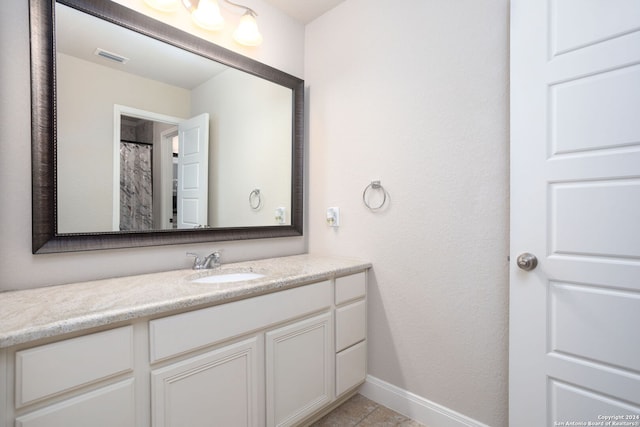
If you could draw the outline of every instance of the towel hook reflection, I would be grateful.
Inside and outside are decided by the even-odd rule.
[[[251,209],[254,210],[258,210],[261,208],[262,204],[262,198],[261,194],[260,189],[256,188],[257,189],[252,190],[249,195],[249,204]]]

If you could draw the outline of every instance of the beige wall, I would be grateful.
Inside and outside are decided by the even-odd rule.
[[[508,0],[407,0],[399,3],[386,0],[349,0],[306,27],[305,78],[309,96],[310,196],[310,252],[361,256],[372,261],[374,267],[369,289],[369,374],[491,426],[507,426],[508,189]],[[390,194],[387,207],[376,213],[369,212],[362,203],[363,188],[377,178]],[[341,207],[341,227],[336,230],[325,226],[324,213],[328,206]]]
[[[0,290],[21,289],[149,272],[189,267],[191,262],[185,255],[186,251],[208,253],[215,249],[223,249],[223,262],[305,253],[307,240],[303,237],[142,248],[61,254],[31,255],[31,167],[30,90],[28,0],[5,0],[0,18],[0,50],[4,53],[0,59],[0,144],[3,154],[0,159]],[[253,5],[261,11],[260,22],[266,41],[262,47],[250,49],[237,46],[234,49],[297,76],[302,77],[304,26],[281,14],[260,0],[253,0]]]
[[[58,226],[61,233],[113,231],[114,193],[114,105],[118,104],[159,114],[181,118],[190,118],[191,98],[190,91],[102,66],[67,55],[57,54],[58,155]]]
[[[215,227],[231,227],[251,225],[277,225],[274,217],[275,207],[286,207],[287,219],[290,220],[291,180],[291,136],[292,90],[237,70],[229,69],[219,74],[192,91],[192,111],[196,114],[207,112],[210,116],[210,139],[209,154],[210,158],[209,189],[209,224]],[[254,210],[249,206],[249,193],[257,187],[261,192],[262,204],[260,209]]]

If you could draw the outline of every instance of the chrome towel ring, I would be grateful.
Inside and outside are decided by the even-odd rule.
[[[256,188],[257,189],[252,190],[249,195],[249,204],[251,209],[254,210],[258,210],[261,208],[262,204],[260,189]]]
[[[374,211],[381,209],[385,204],[387,200],[387,192],[381,184],[379,180],[372,181],[368,186],[366,186],[362,194],[363,202],[369,210]],[[368,199],[368,193],[373,190],[382,191],[382,201],[377,205],[371,205]]]

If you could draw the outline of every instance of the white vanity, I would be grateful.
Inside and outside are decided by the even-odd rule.
[[[0,427],[169,426],[271,426],[300,425],[322,414],[355,392],[366,376],[366,274],[371,265],[361,260],[303,255],[223,265],[223,271],[253,270],[265,276],[251,281],[205,284],[192,282],[195,275],[210,274],[184,270],[0,294],[0,415]]]

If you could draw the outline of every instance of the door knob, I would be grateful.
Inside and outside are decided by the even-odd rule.
[[[530,253],[522,253],[517,258],[517,264],[519,268],[526,271],[530,271],[536,268],[538,262],[536,256]]]

